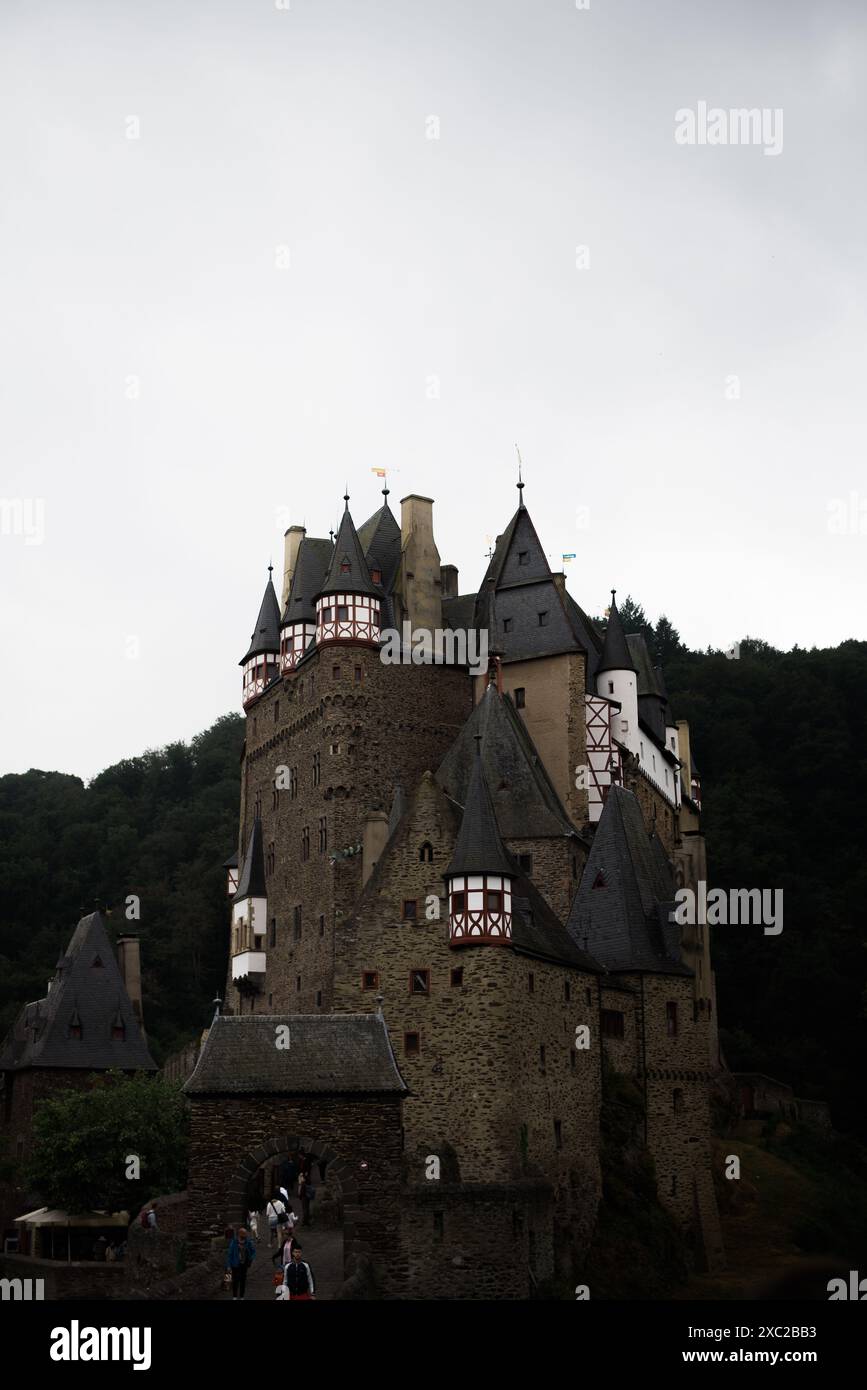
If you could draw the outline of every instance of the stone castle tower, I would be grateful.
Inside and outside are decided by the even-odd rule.
[[[246,718],[238,858],[229,862],[232,922],[224,1027],[304,1017],[305,1038],[346,1036],[371,1013],[381,1020],[400,1088],[400,1187],[390,1211],[389,1287],[405,1296],[522,1297],[590,1243],[600,1195],[599,1127],[604,1061],[638,1080],[646,1101],[646,1142],[655,1161],[659,1198],[682,1224],[706,1265],[723,1259],[710,1168],[709,1077],[719,1065],[713,978],[706,928],[680,929],[672,920],[676,886],[691,886],[706,872],[698,785],[686,723],[674,720],[663,680],[641,637],[625,633],[614,596],[603,636],[551,570],[523,499],[496,544],[478,593],[459,594],[456,568],[439,562],[429,498],[406,496],[398,525],[384,489],[384,505],[357,529],[346,504],[336,537],[312,538],[299,526],[287,531],[281,602],[269,577],[242,672]],[[472,669],[466,652],[487,647],[487,660]],[[327,1123],[339,1131],[339,1101],[331,1098]]]

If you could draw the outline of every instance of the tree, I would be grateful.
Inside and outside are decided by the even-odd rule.
[[[656,664],[660,664],[664,667],[678,655],[685,650],[677,630],[665,615],[661,615],[656,625],[651,649],[654,654]]]
[[[24,1169],[26,1186],[39,1192],[46,1204],[70,1212],[134,1210],[157,1195],[178,1191],[186,1186],[188,1131],[186,1106],[179,1086],[142,1073],[130,1077],[113,1071],[97,1077],[92,1089],[68,1091],[45,1099],[34,1118],[34,1150]]]

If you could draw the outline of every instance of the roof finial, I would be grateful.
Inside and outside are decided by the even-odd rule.
[[[334,539],[335,533],[333,527],[329,532],[330,537],[332,545],[334,544]]]
[[[517,486],[519,493],[519,508],[523,508],[523,491],[524,485],[522,479],[522,462],[519,448],[516,443],[515,447],[518,459],[518,479]]]
[[[346,482],[345,485],[344,502],[345,500],[345,510],[348,511],[348,501],[350,500],[350,496],[348,492],[348,482]]]
[[[269,582],[273,573],[273,564],[269,561],[268,569],[269,575]]]
[[[387,480],[382,490],[382,494],[386,500],[387,505],[387,498],[389,494],[390,490],[387,486]]]
[[[612,607],[615,606],[616,589],[611,589],[611,597]]]

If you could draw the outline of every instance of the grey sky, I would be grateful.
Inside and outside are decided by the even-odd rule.
[[[411,490],[432,496],[441,559],[459,565],[461,592],[477,587],[489,542],[515,510],[515,440],[525,460],[526,501],[555,569],[569,550],[568,585],[585,610],[601,612],[611,586],[640,598],[652,619],[666,611],[690,645],[725,645],[748,632],[785,647],[867,638],[867,480],[864,459],[866,7],[852,2],[677,3],[474,0],[472,4],[332,0],[209,4],[5,0],[0,11],[0,294],[0,498],[21,503],[0,534],[3,673],[0,771],[50,767],[90,776],[112,761],[196,732],[240,703],[240,668],[271,558],[279,572],[288,521],[327,535],[348,480],[357,523],[381,502],[372,467],[388,467],[392,503]],[[674,112],[698,105],[783,109],[783,147],[677,145]],[[26,544],[27,503],[44,501],[44,541]],[[839,534],[828,529],[835,499],[844,510]]]

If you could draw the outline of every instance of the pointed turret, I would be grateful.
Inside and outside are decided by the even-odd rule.
[[[611,730],[615,740],[625,745],[632,752],[638,755],[640,748],[638,725],[638,701],[637,670],[616,604],[616,590],[611,590],[612,596],[604,642],[597,669],[596,680],[597,694],[620,706],[619,711],[611,717]]]
[[[366,642],[374,645],[378,644],[381,622],[381,587],[374,584],[348,507],[349,495],[344,496],[345,508],[335,540],[334,549],[328,571],[316,597],[316,643],[335,642]]]
[[[269,576],[248,650],[239,664],[243,667],[243,702],[245,709],[265,688],[278,672],[280,645],[280,611],[271,576],[273,567],[269,565]]]
[[[265,959],[264,944],[267,931],[267,894],[261,820],[255,818],[236,892],[233,900],[232,923],[232,982],[258,986],[265,974]]]
[[[444,875],[449,896],[450,922],[450,942],[452,946],[484,943],[510,944],[512,931],[512,888],[514,867],[501,838],[484,774],[480,750],[481,735],[477,735],[476,752],[466,797],[461,825],[451,862]]]
[[[630,651],[622,621],[615,600],[616,590],[611,590],[612,595],[603,647],[596,674],[611,671],[636,670],[633,657]]]
[[[281,671],[286,674],[292,671],[316,639],[316,596],[323,584],[332,559],[333,547],[331,540],[309,537],[305,535],[299,544],[281,627]]]

